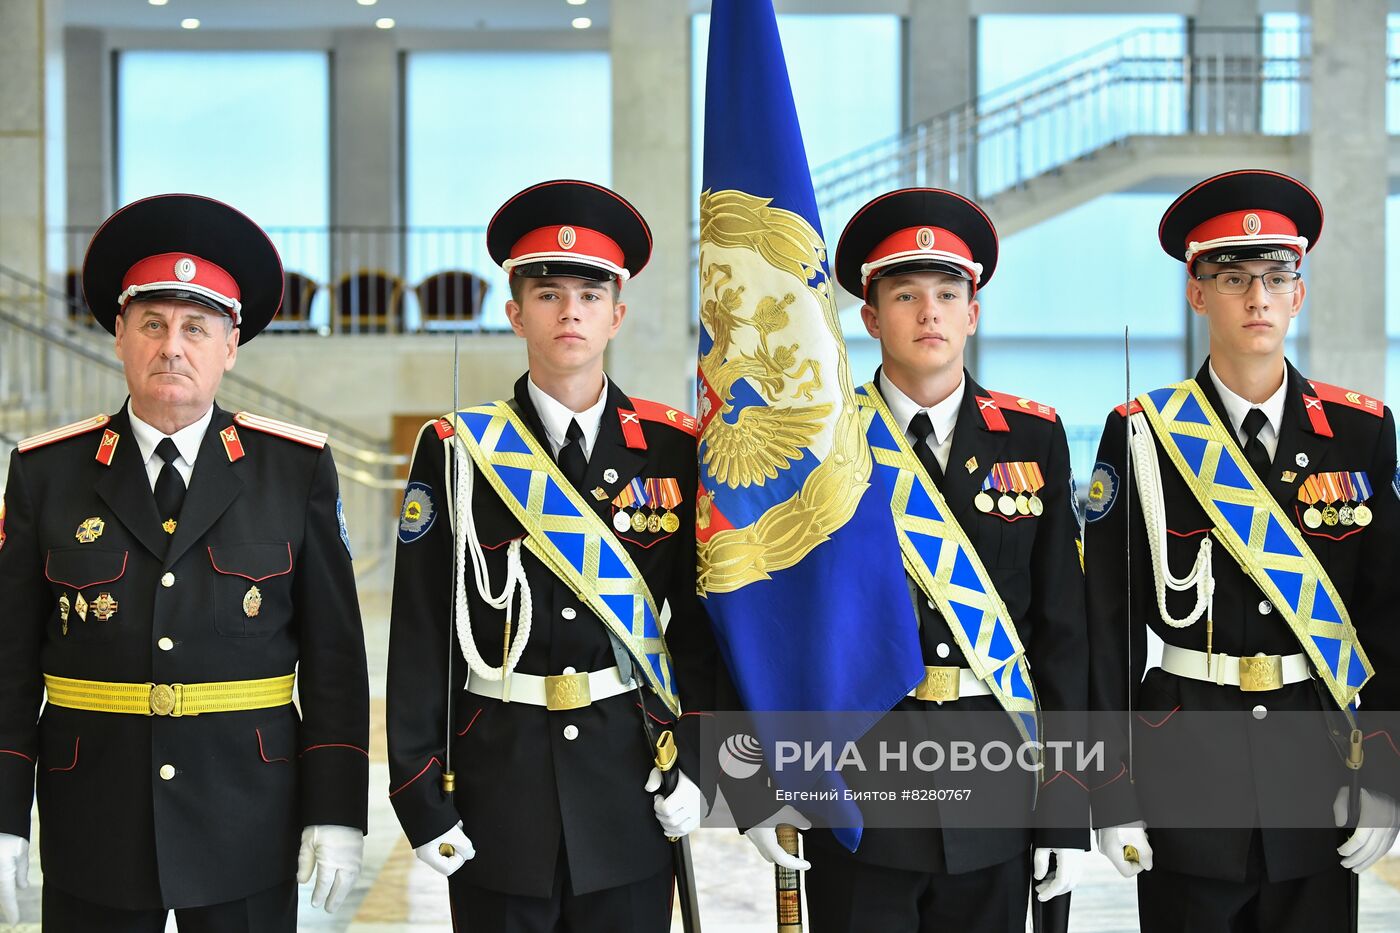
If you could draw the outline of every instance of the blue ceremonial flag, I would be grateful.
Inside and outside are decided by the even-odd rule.
[[[872,457],[864,436],[837,314],[820,222],[775,16],[770,0],[714,0],[710,25],[699,251],[700,303],[698,401],[701,424],[698,521],[700,585],[719,643],[742,699],[754,711],[867,711],[871,716],[831,719],[870,725],[902,699],[923,676],[918,630],[888,500],[868,494]],[[842,840],[854,849],[859,829]],[[859,736],[828,735],[835,742]]]

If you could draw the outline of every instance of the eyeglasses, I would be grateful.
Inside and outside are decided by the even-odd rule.
[[[1261,279],[1265,289],[1268,293],[1281,295],[1294,293],[1301,278],[1301,272],[1286,270],[1277,270],[1255,275],[1240,271],[1229,271],[1194,276],[1198,281],[1213,280],[1216,291],[1222,295],[1241,295],[1249,291],[1255,279]]]

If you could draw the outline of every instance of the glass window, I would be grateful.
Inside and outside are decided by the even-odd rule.
[[[982,318],[973,345],[977,377],[985,386],[1038,399],[1059,409],[1070,437],[1073,467],[1081,478],[1089,475],[1105,415],[1124,395],[1123,328],[1131,328],[1133,390],[1137,392],[1182,378],[1187,365],[1184,355],[1186,317],[1183,267],[1162,252],[1155,238],[1159,219],[1176,192],[1114,194],[1101,196],[1016,233],[1003,232],[997,274],[981,296]],[[979,184],[996,189],[998,177],[1017,171],[1029,178],[1060,162],[1134,133],[1176,133],[1184,131],[1185,100],[1179,85],[1179,58],[1184,49],[1184,20],[1178,16],[1005,16],[979,18],[979,105],[983,113],[1031,92],[1053,103],[1057,87],[1072,88],[1087,75],[1102,74],[1109,62],[1128,62],[1141,81],[1128,81],[1093,107],[1065,104],[1022,128],[1023,140],[1056,139],[1058,148],[1034,147],[1009,164],[995,139],[979,155]]]
[[[324,51],[153,51],[123,51],[118,60],[117,101],[117,195],[121,204],[158,193],[193,192],[228,202],[270,230],[288,268],[325,283],[330,271],[324,229],[330,222],[329,59]]]
[[[509,52],[414,52],[407,57],[405,94],[406,176],[406,221],[413,231],[406,241],[404,263],[409,288],[432,273],[462,268],[486,279],[484,326],[507,327],[504,306],[509,297],[507,276],[488,258],[483,230],[499,206],[514,192],[540,181],[565,176],[610,185],[612,142],[610,61],[604,51],[513,51]],[[409,326],[414,326],[415,304],[409,302]]]

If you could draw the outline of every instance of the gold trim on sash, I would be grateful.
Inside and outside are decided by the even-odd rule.
[[[1162,389],[1137,398],[1151,429],[1193,495],[1212,522],[1214,535],[1277,609],[1340,709],[1346,710],[1374,671],[1360,644],[1347,609],[1327,573],[1283,509],[1251,467],[1194,379],[1167,386],[1172,393],[1160,410],[1152,396],[1162,394]],[[1206,441],[1199,474],[1194,473],[1173,433]],[[1252,509],[1248,540],[1243,539],[1221,509],[1220,503]],[[1299,574],[1301,584],[1296,606],[1269,575],[1270,570]],[[1338,651],[1338,670],[1331,670],[1315,641],[1315,637],[1337,639],[1347,651]],[[1271,519],[1298,555],[1264,550]],[[1217,482],[1220,463],[1227,458],[1244,477],[1249,488]],[[1312,618],[1319,588],[1336,609],[1339,623]],[[1194,400],[1208,423],[1178,418],[1188,399]],[[1366,674],[1360,685],[1345,686],[1351,663],[1360,663]]]
[[[974,675],[985,683],[1026,740],[1039,740],[1039,709],[1029,665],[1013,621],[982,561],[939,490],[930,479],[874,384],[869,382],[857,396],[867,436],[872,418],[880,417],[898,449],[870,446],[876,463],[897,469],[898,475],[890,504],[905,566],[924,594],[937,605]],[[908,506],[915,482],[921,486],[943,520],[909,515]],[[969,639],[952,605],[954,598],[960,605],[973,607],[983,613],[975,646]],[[930,567],[909,536],[911,531],[951,544],[940,548],[936,567]],[[951,583],[955,561],[960,552],[975,574],[982,592]],[[1009,658],[998,662],[985,656],[999,623],[1013,649]],[[1017,667],[1031,695],[1027,698],[1014,695],[1012,677]],[[1035,736],[1030,735],[1022,718],[1026,713],[1036,718]]]
[[[555,462],[507,403],[499,401],[452,414],[457,435],[491,487],[527,532],[524,546],[533,554],[607,625],[610,631],[623,643],[647,678],[650,685],[675,716],[681,712],[673,684],[673,668],[661,629],[661,618],[644,578],[612,531],[564,477]],[[583,568],[575,568],[548,536],[547,532],[583,535]],[[528,503],[519,502],[499,473],[500,466],[529,471]],[[576,516],[544,514],[546,492],[551,481],[577,512]],[[602,550],[606,548],[627,573],[626,577],[600,577]],[[497,448],[508,424],[530,452],[501,451]],[[490,419],[479,443],[465,423],[463,415],[482,415]],[[631,597],[631,618],[621,619],[603,596]],[[657,637],[645,637],[644,629],[648,611],[653,621]]]

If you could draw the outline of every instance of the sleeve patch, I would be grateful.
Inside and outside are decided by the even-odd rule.
[[[353,561],[353,553],[351,548],[345,516],[342,497],[337,496],[336,511],[339,529],[339,533],[348,555]]]
[[[1118,475],[1113,466],[1100,460],[1094,467],[1087,496],[1086,521],[1091,524],[1104,517],[1112,508],[1118,495],[1120,482]]]
[[[1080,526],[1084,525],[1084,519],[1077,493],[1077,487],[1072,468],[1069,470],[1069,497],[1076,524]]]
[[[436,517],[436,511],[431,489],[428,485],[420,482],[412,482],[407,487],[401,512],[398,535],[399,540],[404,543],[411,543],[422,537],[431,527]]]

